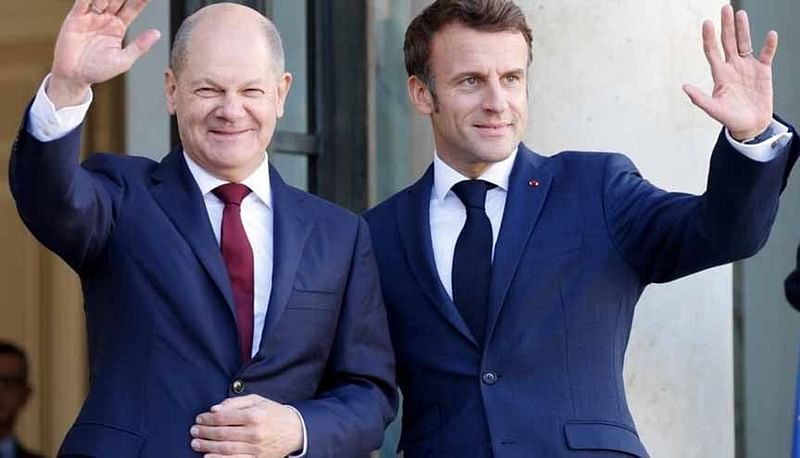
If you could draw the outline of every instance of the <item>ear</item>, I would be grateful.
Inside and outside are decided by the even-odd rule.
[[[177,84],[176,77],[174,73],[170,68],[165,71],[165,93],[167,106],[167,110],[170,115],[175,115],[176,111],[176,100]]]
[[[433,97],[426,83],[416,76],[412,75],[407,82],[409,98],[411,102],[419,113],[425,115],[429,115],[434,112],[435,108]]]
[[[277,84],[277,88],[276,113],[278,118],[282,118],[284,113],[285,103],[287,97],[290,89],[293,78],[291,74],[287,72],[280,76]]]

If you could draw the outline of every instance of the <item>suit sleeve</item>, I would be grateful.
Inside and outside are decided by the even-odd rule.
[[[302,413],[308,432],[307,457],[364,456],[381,446],[385,428],[396,414],[398,398],[395,382],[394,356],[389,336],[387,320],[379,282],[377,268],[366,223],[359,216],[357,235],[333,351],[321,384],[321,394],[314,399],[293,405]]]
[[[114,198],[121,186],[108,175],[93,173],[79,165],[81,127],[77,128],[62,138],[48,142],[41,142],[27,132],[28,113],[12,149],[9,167],[9,183],[20,215],[23,221],[37,239],[67,262],[74,270],[79,271],[101,251],[112,228],[114,209]]]
[[[611,239],[621,255],[639,275],[643,283],[670,281],[713,266],[752,256],[765,244],[777,212],[779,198],[798,153],[798,141],[784,146],[776,158],[767,162],[756,162],[735,151],[721,134],[712,154],[706,192],[699,196],[663,191],[642,178],[630,160],[621,155],[611,155],[606,159],[603,198],[606,221]]]

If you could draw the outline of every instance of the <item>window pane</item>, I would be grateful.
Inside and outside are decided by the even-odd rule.
[[[411,145],[411,111],[406,88],[406,76],[402,47],[405,29],[411,18],[411,6],[408,1],[388,0],[377,0],[373,10],[375,25],[373,32],[376,51],[375,81],[376,119],[376,138],[377,142],[375,166],[377,203],[382,201],[409,184],[412,178],[410,151]]]
[[[303,190],[308,191],[308,165],[309,161],[307,156],[283,153],[279,152],[269,152],[269,158],[270,162],[277,170],[285,182]]]
[[[309,45],[307,38],[307,1],[275,1],[272,5],[272,18],[280,32],[285,50],[286,70],[294,76],[286,107],[284,116],[279,122],[278,129],[282,131],[309,133],[308,67]]]

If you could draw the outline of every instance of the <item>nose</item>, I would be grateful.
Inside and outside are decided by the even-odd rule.
[[[228,120],[233,120],[241,117],[245,114],[244,104],[239,95],[232,93],[226,93],[224,97],[221,98],[219,107],[216,112],[218,117]]]
[[[506,90],[498,79],[493,78],[487,82],[487,83],[484,87],[485,89],[483,101],[483,107],[484,111],[492,113],[502,113],[507,109],[508,105]]]

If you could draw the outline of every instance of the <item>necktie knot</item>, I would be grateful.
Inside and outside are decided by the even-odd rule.
[[[234,205],[240,206],[242,201],[251,191],[247,186],[239,183],[228,183],[217,187],[211,192],[227,205],[233,204]]]
[[[484,180],[476,180],[464,180],[454,185],[452,189],[453,191],[467,208],[472,208],[485,209],[485,200],[487,191],[497,186]]]

